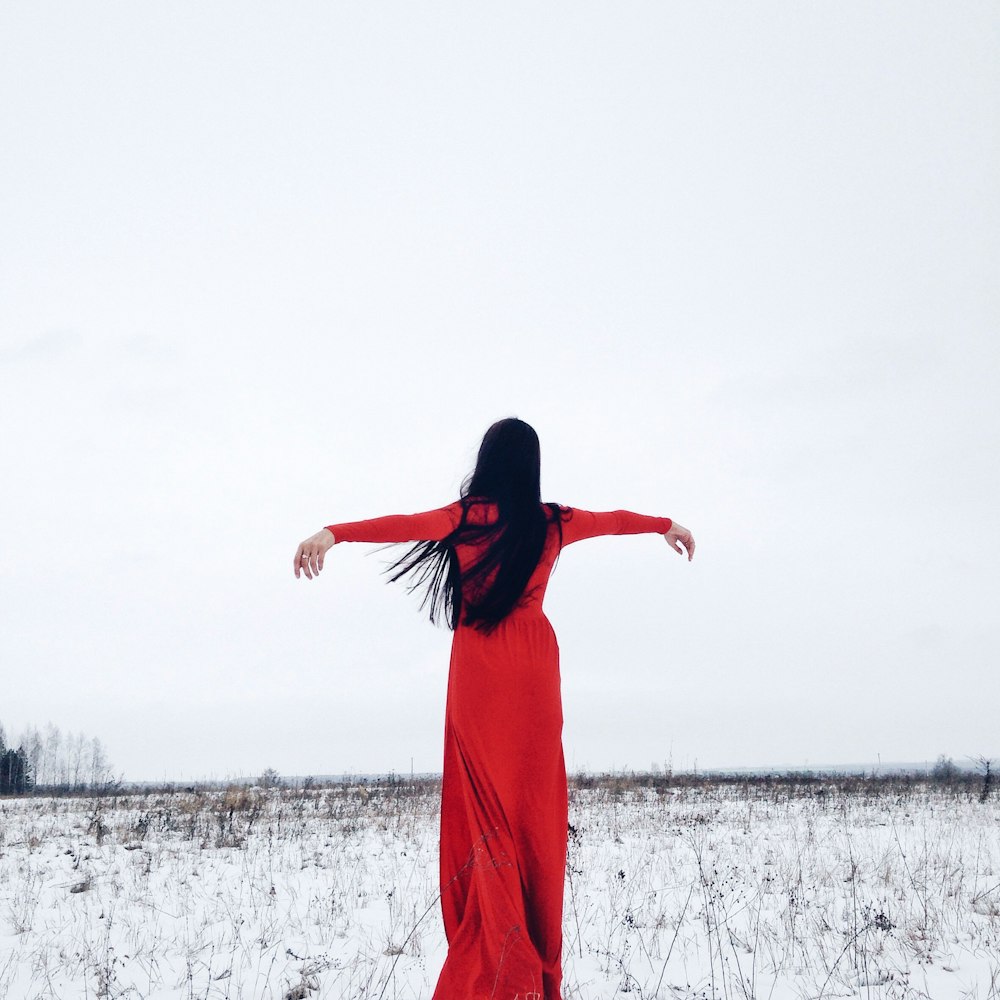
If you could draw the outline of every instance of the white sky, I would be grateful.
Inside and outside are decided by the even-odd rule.
[[[1000,177],[1000,10],[995,3],[132,4],[79,2],[0,5],[0,713],[9,737],[45,721],[100,737],[129,779],[400,769],[438,770],[450,633],[431,629],[401,586],[386,587],[373,546],[338,546],[319,582],[295,581],[290,566],[296,543],[326,523],[440,506],[454,498],[488,423],[513,413],[533,423],[542,438],[544,498],[583,507],[671,515],[694,531],[700,551],[688,566],[654,536],[594,540],[566,550],[545,602],[561,644],[569,767],[726,766],[904,760],[1000,753],[997,734]]]

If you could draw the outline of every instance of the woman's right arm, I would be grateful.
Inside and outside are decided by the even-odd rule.
[[[366,520],[329,525],[300,544],[295,555],[294,569],[297,579],[302,571],[310,580],[322,570],[326,552],[337,542],[364,542],[387,543],[414,541],[435,541],[446,537],[457,527],[461,514],[461,504],[456,502],[442,508],[410,515],[390,515]]]

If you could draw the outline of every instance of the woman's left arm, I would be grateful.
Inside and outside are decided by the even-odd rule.
[[[693,558],[695,543],[690,531],[669,518],[644,515],[624,510],[605,512],[593,512],[576,508],[568,510],[568,519],[562,529],[562,543],[564,547],[577,541],[603,535],[613,535],[647,533],[660,533],[675,552],[687,556],[688,562]]]

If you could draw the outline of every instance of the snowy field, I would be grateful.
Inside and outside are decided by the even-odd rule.
[[[672,998],[1000,998],[1000,802],[978,803],[975,791],[917,783],[672,783],[662,779],[584,781],[572,788],[570,854],[564,922],[565,1000]],[[446,949],[437,904],[437,786],[420,781],[305,790],[236,788],[215,792],[0,801],[0,1000],[79,998],[227,998],[428,1000]]]

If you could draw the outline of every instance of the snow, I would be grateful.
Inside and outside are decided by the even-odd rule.
[[[891,782],[846,792],[836,783],[677,783],[663,779],[591,781],[572,790],[564,926],[565,1000],[672,998],[982,998],[1000,996],[1000,806],[995,798],[981,804],[973,793],[922,783]],[[446,948],[437,903],[437,785],[430,780],[305,790],[240,788],[93,798],[21,798],[0,802],[0,1000],[78,998],[363,998],[395,1000],[430,997]]]

